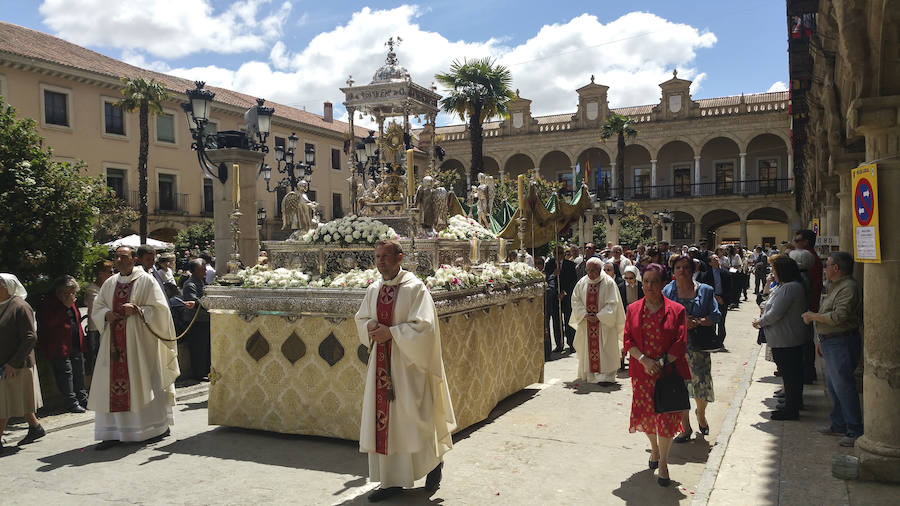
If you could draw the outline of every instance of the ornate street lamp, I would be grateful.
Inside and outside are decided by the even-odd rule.
[[[295,161],[295,154],[299,138],[293,132],[288,138],[287,147],[281,146],[275,146],[274,156],[276,161],[276,169],[281,174],[287,175],[273,187],[270,187],[271,174],[272,170],[270,166],[264,164],[260,169],[259,173],[266,182],[266,191],[274,192],[281,188],[290,188],[291,191],[295,191],[301,181],[311,182],[312,168],[315,164],[315,148],[311,145],[307,145],[304,151],[304,162]]]
[[[667,230],[669,224],[673,223],[673,218],[672,213],[665,209],[664,210],[656,213],[660,222],[662,223],[664,230]]]
[[[369,131],[369,135],[358,143],[355,150],[356,154],[356,172],[365,182],[367,173],[374,179],[380,179],[381,175],[381,169],[379,165],[379,150],[374,135],[374,131]]]
[[[211,134],[206,129],[208,124],[214,93],[204,88],[205,82],[196,80],[194,89],[185,91],[189,101],[181,104],[193,139],[191,148],[197,152],[199,165],[204,172],[224,184],[228,178],[227,168],[224,163],[216,165],[209,157],[205,150],[224,148],[242,148],[265,153],[269,150],[265,143],[269,134],[274,108],[264,106],[264,99],[257,99],[257,105],[249,109],[245,114],[247,125],[247,133],[240,131],[222,131]]]
[[[257,209],[257,223],[259,228],[262,228],[263,225],[267,216],[267,212],[265,207],[261,207]]]
[[[623,199],[613,200],[611,197],[606,200],[606,207],[609,223],[611,225],[613,224],[615,215],[624,215],[624,210],[625,204]]]

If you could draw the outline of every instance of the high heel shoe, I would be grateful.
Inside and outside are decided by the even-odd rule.
[[[686,443],[690,441],[691,440],[692,432],[693,431],[689,430],[687,431],[686,431],[680,435],[673,438],[673,442],[676,443]]]
[[[657,480],[658,484],[662,487],[667,487],[671,484],[671,479],[667,477],[665,478],[664,478],[660,476]]]
[[[658,468],[659,467],[659,463],[658,459],[657,461],[648,460],[648,465],[649,469],[653,470]]]
[[[705,436],[705,435],[709,435],[709,426],[700,426],[699,429],[701,434]]]

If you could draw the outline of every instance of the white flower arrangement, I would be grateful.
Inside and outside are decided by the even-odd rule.
[[[462,268],[448,265],[442,265],[435,271],[434,275],[425,278],[425,283],[428,288],[432,290],[457,290],[471,287],[479,284],[479,278]]]
[[[523,262],[510,262],[506,270],[505,274],[508,279],[513,282],[523,282],[533,280],[543,280],[544,278],[543,274],[538,270]]]
[[[371,245],[380,240],[391,239],[400,239],[395,230],[381,222],[368,217],[359,217],[355,215],[351,215],[324,223],[320,223],[317,228],[307,232],[299,237],[301,242],[335,245],[356,245],[360,244]]]
[[[367,270],[354,269],[348,272],[340,274],[331,279],[326,286],[330,288],[342,288],[346,289],[365,288],[377,280],[381,276],[375,267]]]
[[[502,268],[490,262],[486,262],[475,266],[473,266],[473,270],[478,271],[479,284],[498,285],[505,284],[508,280],[506,274]]]
[[[242,279],[242,286],[246,287],[263,288],[289,288],[304,287],[309,285],[310,279],[309,275],[299,270],[280,268],[273,270],[264,265],[258,265],[238,272],[238,276]]]
[[[496,239],[496,235],[491,232],[482,226],[476,221],[464,216],[458,214],[451,217],[448,221],[448,226],[437,234],[440,238],[458,240],[468,240],[476,237],[481,240],[490,239]]]

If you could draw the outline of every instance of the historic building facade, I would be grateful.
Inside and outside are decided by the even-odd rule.
[[[676,244],[691,243],[705,236],[716,242],[739,241],[749,245],[786,241],[800,222],[794,203],[793,159],[790,144],[789,100],[787,91],[695,100],[690,93],[691,81],[680,79],[675,72],[672,79],[660,84],[661,96],[658,104],[609,109],[607,99],[608,87],[596,83],[592,75],[589,83],[577,91],[577,110],[573,113],[534,117],[531,113],[531,101],[518,96],[510,105],[509,119],[484,124],[484,171],[502,179],[535,170],[545,179],[563,182],[571,187],[577,168],[591,167],[588,184],[597,197],[597,209],[602,214],[602,201],[611,195],[623,195],[625,200],[635,200],[646,213],[667,209],[675,215],[670,237]],[[466,125],[437,127],[438,141],[447,153],[441,169],[459,169],[465,179],[471,154]],[[615,167],[616,139],[600,140],[600,129],[611,111],[632,118],[639,135],[627,140],[624,168]],[[624,170],[625,187],[621,192],[615,187],[618,170]],[[668,236],[668,228],[656,231],[659,238]]]
[[[63,161],[84,161],[89,175],[104,177],[122,200],[137,208],[138,202],[137,164],[139,141],[138,112],[123,112],[113,105],[122,97],[120,77],[142,77],[160,82],[171,92],[172,98],[163,104],[163,115],[151,116],[149,127],[148,187],[149,231],[152,238],[172,241],[177,231],[212,216],[212,178],[204,177],[191,146],[192,140],[180,103],[186,101],[185,90],[194,88],[194,83],[188,80],[136,67],[40,32],[0,21],[0,96],[17,110],[17,116],[35,119],[38,132],[53,150],[54,158]],[[312,197],[320,202],[323,218],[330,219],[349,211],[349,163],[343,147],[350,126],[346,123],[334,120],[330,103],[325,103],[321,115],[287,106],[268,102],[275,110],[267,145],[285,144],[292,132],[298,137],[297,158],[301,161],[307,145],[315,150],[315,163],[310,185]],[[222,88],[207,87],[216,94],[211,115],[211,126],[219,131],[244,129],[244,111],[256,104],[255,97]],[[265,181],[260,176],[256,190],[257,208],[266,208],[266,217],[261,235],[264,240],[282,236],[279,199],[283,191],[267,193]],[[273,168],[271,187],[280,179],[272,149],[264,161]],[[365,129],[357,129],[357,136],[365,137]]]

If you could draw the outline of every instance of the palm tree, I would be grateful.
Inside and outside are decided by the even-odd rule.
[[[632,119],[626,116],[614,113],[610,113],[601,127],[601,139],[604,141],[614,136],[617,136],[617,141],[616,166],[617,170],[616,185],[616,194],[620,197],[624,196],[625,166],[624,168],[625,148],[625,137],[633,138],[639,133],[633,126],[634,123]]]
[[[440,103],[441,109],[445,112],[457,114],[464,122],[468,117],[471,151],[471,164],[470,169],[473,181],[483,167],[483,122],[494,116],[504,117],[508,116],[508,103],[516,97],[515,93],[511,90],[512,76],[507,67],[497,64],[488,57],[482,59],[466,60],[454,60],[449,71],[435,75],[436,80],[449,90],[449,95],[443,98]]]
[[[148,177],[147,168],[149,144],[149,115],[162,113],[162,102],[169,98],[169,93],[163,85],[152,79],[148,81],[143,78],[132,78],[122,77],[124,87],[122,91],[123,97],[116,105],[126,111],[139,110],[140,137],[138,167],[140,210],[139,232],[141,244],[146,243],[148,231]]]

